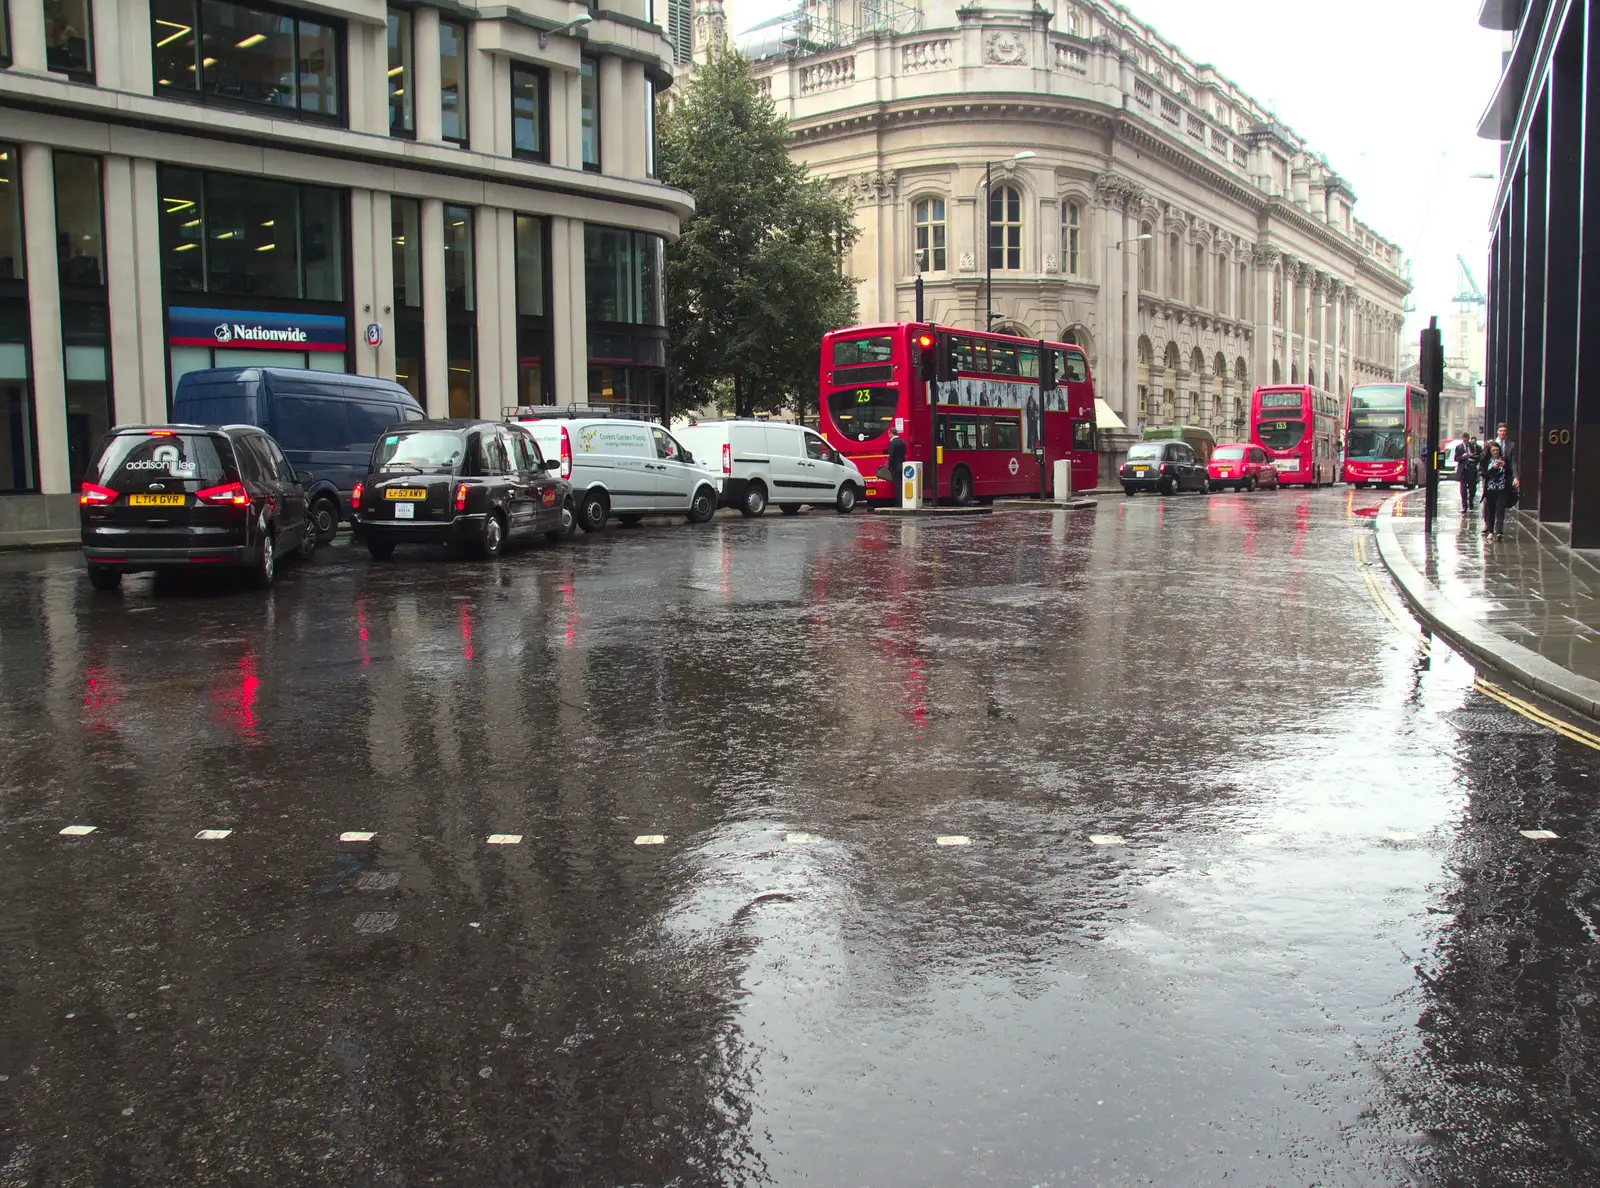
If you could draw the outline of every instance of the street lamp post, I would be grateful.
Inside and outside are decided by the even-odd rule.
[[[982,328],[985,332],[991,328],[994,317],[992,306],[993,228],[991,204],[992,200],[992,162],[985,161],[985,206],[984,210],[986,233],[985,239],[986,255],[986,283],[985,287],[986,317]],[[1026,150],[1016,154],[1010,159],[1014,162],[1033,158],[1038,155],[1033,151]]]
[[[924,322],[924,312],[925,306],[923,273],[925,250],[920,248],[915,251],[916,273],[914,287],[915,309],[914,320],[920,324]]]

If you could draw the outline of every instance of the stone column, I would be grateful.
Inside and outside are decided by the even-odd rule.
[[[350,285],[352,304],[355,312],[354,359],[356,373],[365,376],[378,376],[378,349],[367,345],[363,334],[367,323],[381,320],[375,316],[377,296],[374,281],[374,226],[372,190],[352,189],[350,193]]]
[[[46,42],[42,0],[12,0],[9,5],[12,69],[27,73],[46,73],[48,69],[46,54]]]
[[[1308,265],[1302,264],[1297,267],[1297,291],[1301,305],[1303,329],[1302,333],[1300,374],[1302,383],[1308,382],[1310,363],[1311,317],[1312,298],[1311,289],[1311,270]]]
[[[466,47],[468,106],[468,143],[473,150],[483,153],[500,153],[498,127],[501,122],[509,122],[509,81],[503,96],[498,91],[499,72],[505,65],[504,59],[482,52],[479,47],[482,22],[475,20],[468,22]],[[504,155],[509,155],[509,144]],[[480,383],[480,394],[484,386]]]
[[[417,141],[421,143],[442,143],[442,123],[439,24],[439,9],[421,6],[413,12],[413,34],[414,40],[412,78]]]
[[[396,374],[394,331],[394,268],[392,214],[392,196],[386,191],[372,191],[371,196],[372,285],[374,296],[373,320],[383,325],[383,341],[376,353],[376,375],[393,380]]]
[[[515,237],[515,213],[508,209],[498,209],[496,213],[500,243],[502,247],[497,305],[501,327],[500,369],[504,379],[505,404],[518,404],[518,362]]]
[[[1122,375],[1121,358],[1124,347],[1123,319],[1121,311],[1126,275],[1117,257],[1128,247],[1136,248],[1144,245],[1117,246],[1122,239],[1126,221],[1119,195],[1107,188],[1103,179],[1096,193],[1095,221],[1100,257],[1098,263],[1100,322],[1098,328],[1102,345],[1100,364],[1102,373],[1095,376],[1099,393],[1111,407],[1122,410],[1121,394],[1110,392],[1111,385]]]
[[[162,300],[159,279],[159,232],[153,163],[110,154],[102,159],[105,203],[105,252],[110,333],[109,351],[116,421],[158,423],[168,418]]]
[[[551,249],[550,272],[553,292],[566,295],[566,299],[554,302],[551,309],[554,353],[552,403],[563,404],[585,401],[588,393],[587,356],[586,284],[583,260],[584,226],[580,220],[559,217],[551,219]]]
[[[1335,280],[1332,285],[1334,317],[1333,344],[1333,383],[1331,390],[1337,395],[1341,395],[1343,390],[1344,372],[1343,347],[1343,326],[1344,286],[1342,282]]]
[[[572,85],[577,76],[571,71],[552,65],[549,70],[549,162],[552,166],[577,168],[580,163],[579,154],[574,151],[572,133],[579,128],[579,93]]]
[[[622,64],[621,97],[625,137],[622,172],[627,177],[641,178],[645,176],[645,139],[648,127],[645,120],[646,97],[651,89],[642,62],[628,61]]]
[[[1251,253],[1255,279],[1252,366],[1254,385],[1265,385],[1271,383],[1271,364],[1273,352],[1273,333],[1272,320],[1275,267],[1279,254],[1277,249],[1264,245],[1256,245]]]
[[[62,339],[52,153],[47,145],[27,144],[21,145],[21,180],[28,298],[31,320],[32,372],[40,487],[43,494],[66,494],[72,490],[67,447],[64,357]]]
[[[124,90],[122,46],[123,38],[121,6],[119,0],[89,0],[95,82],[97,87],[113,90]]]
[[[600,133],[601,171],[606,175],[627,176],[626,152],[628,137],[625,129],[629,116],[624,107],[623,60],[615,55],[607,55],[599,61]]]
[[[425,406],[431,419],[449,416],[448,351],[446,320],[443,202],[437,198],[424,198],[421,202],[421,259],[423,283],[422,307],[424,316]]]
[[[503,373],[504,351],[500,268],[514,265],[514,254],[510,245],[502,244],[499,237],[500,226],[497,209],[490,207],[477,207],[474,213],[474,261],[475,311],[477,334],[477,415],[485,419],[499,420],[502,405],[515,402],[502,399],[503,394],[514,389],[514,373],[509,382]]]
[[[1139,263],[1137,249],[1144,245],[1134,242],[1140,233],[1142,191],[1136,191],[1127,198],[1121,219],[1123,247],[1115,254],[1121,257],[1117,264],[1123,296],[1120,306],[1121,318],[1118,369],[1120,376],[1120,407],[1117,412],[1132,434],[1137,434],[1141,411],[1137,406],[1137,345],[1140,323]]]

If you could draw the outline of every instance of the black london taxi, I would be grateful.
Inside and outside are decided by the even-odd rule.
[[[99,591],[116,591],[124,574],[169,569],[195,569],[206,565],[242,568],[256,587],[270,586],[276,575],[280,556],[309,556],[319,542],[309,517],[304,475],[296,473],[276,441],[256,426],[207,426],[171,424],[117,426],[105,437],[79,488],[81,538],[90,582]]]
[[[461,419],[411,422],[385,430],[373,448],[365,478],[355,486],[352,499],[357,528],[374,560],[388,559],[399,543],[449,544],[488,558],[499,556],[512,536],[540,534],[552,542],[572,536],[576,523],[569,484],[558,476],[559,459],[545,460],[533,435],[519,425]]]
[[[1184,441],[1139,441],[1130,446],[1126,461],[1119,467],[1119,478],[1126,495],[1131,496],[1142,489],[1175,495],[1184,490],[1192,490],[1205,494],[1211,489],[1207,462],[1200,460],[1192,446]]]

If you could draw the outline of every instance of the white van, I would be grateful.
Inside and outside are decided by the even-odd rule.
[[[736,507],[747,517],[761,516],[769,502],[776,502],[785,514],[795,514],[803,505],[832,506],[842,514],[849,514],[866,492],[866,482],[856,465],[829,446],[817,432],[798,424],[747,420],[705,421],[675,430],[682,441],[709,466],[721,464],[723,506]]]
[[[601,531],[612,514],[624,525],[636,524],[648,513],[684,514],[691,523],[708,522],[714,515],[720,499],[720,480],[661,426],[644,420],[602,417],[571,417],[520,409],[508,410],[508,417],[530,429],[546,457],[560,459],[560,475],[570,481],[578,525],[588,532]]]

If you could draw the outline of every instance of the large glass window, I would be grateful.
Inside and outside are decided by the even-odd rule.
[[[664,326],[664,297],[662,289],[662,264],[663,242],[660,236],[605,227],[587,226],[585,232],[585,246],[587,317],[593,321]]]
[[[600,131],[598,63],[595,59],[584,57],[581,61],[581,123],[582,165],[585,170],[600,171]]]
[[[989,266],[996,270],[1021,270],[1021,194],[1015,187],[1002,186],[991,190],[989,197],[989,230],[988,234]]]
[[[25,274],[23,241],[20,209],[19,152],[15,145],[0,144],[0,280],[22,280]]]
[[[1070,201],[1063,203],[1062,236],[1062,267],[1067,274],[1073,276],[1081,275],[1081,207],[1077,202]]]
[[[394,304],[396,308],[422,308],[422,287],[420,237],[420,204],[417,200],[394,197],[391,201],[391,214],[393,262]]]
[[[53,154],[54,162],[59,283],[64,286],[104,286],[102,209],[99,158],[91,156],[57,151]]]
[[[543,69],[518,64],[512,67],[511,84],[513,155],[540,160],[547,160],[547,74]]]
[[[9,0],[0,0],[0,66],[9,65],[11,61],[11,55],[9,37]]]
[[[343,26],[301,16],[288,11],[235,4],[222,0],[151,0],[154,68],[157,94],[187,95],[204,100],[263,106],[314,119],[338,121],[342,114]]]
[[[90,0],[43,0],[43,11],[45,24],[46,60],[49,69],[76,76],[92,78],[94,69],[91,18],[92,8]]]
[[[914,209],[915,249],[919,256],[914,262],[917,271],[944,272],[947,267],[946,244],[946,220],[945,201],[941,198],[928,197],[916,201]]]
[[[413,55],[413,19],[410,11],[390,9],[387,22],[389,117],[391,135],[411,137],[415,135],[414,98],[411,87]]]
[[[446,306],[448,310],[470,311],[474,309],[473,210],[467,207],[444,206],[444,246]]]
[[[162,209],[162,249],[165,288],[175,292],[205,292],[240,296],[335,301],[343,300],[342,270],[344,251],[344,192],[248,176],[163,167],[157,173]]]
[[[545,402],[546,361],[549,353],[548,327],[545,319],[547,286],[546,253],[546,229],[544,220],[534,216],[518,214],[515,221],[515,259],[518,369],[517,380],[517,403],[521,405],[539,405]]]
[[[657,175],[657,132],[656,128],[657,92],[653,81],[647,80],[645,88],[644,133],[645,175],[654,179]]]
[[[396,319],[394,336],[395,356],[395,379],[421,404],[425,405],[425,387],[424,338],[422,322],[418,319]]]
[[[29,321],[26,301],[20,295],[14,298],[0,297],[0,492],[33,491],[38,484],[34,410],[28,366]],[[9,151],[13,166],[17,150],[13,147],[2,151]],[[0,160],[0,172],[7,164]]]
[[[93,456],[95,448],[113,423],[112,396],[108,363],[109,333],[108,307],[103,300],[85,302],[63,299],[62,315],[69,469],[74,482],[84,474]]]
[[[444,139],[465,145],[468,141],[467,81],[467,39],[465,25],[441,20],[439,27],[440,82],[441,90],[441,134]]]
[[[475,416],[475,328],[470,321],[461,322],[453,321],[446,328],[448,364],[448,412],[451,417],[468,418]]]
[[[545,311],[546,272],[544,258],[544,220],[534,216],[518,214],[515,221],[517,315],[522,316],[543,316]]]

